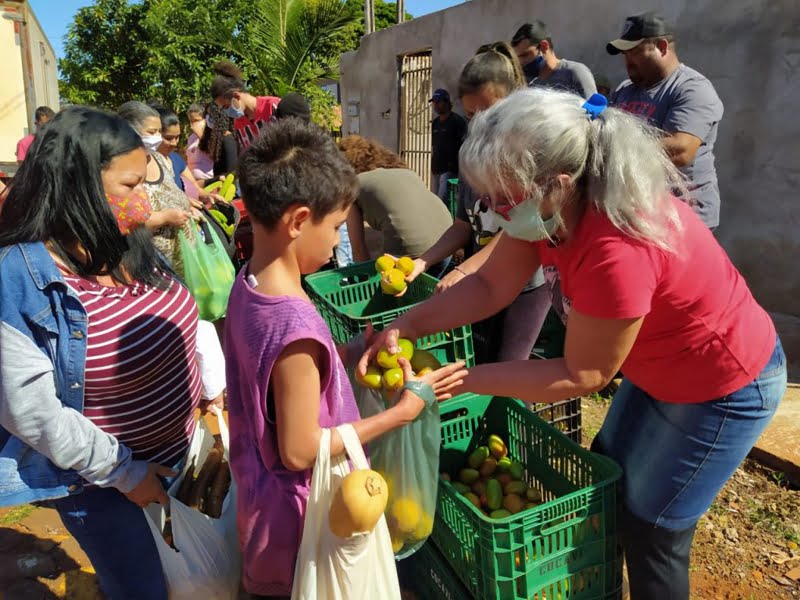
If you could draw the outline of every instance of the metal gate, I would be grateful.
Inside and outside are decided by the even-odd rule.
[[[401,57],[400,69],[400,155],[408,166],[417,173],[429,188],[431,175],[431,121],[432,117],[429,101],[432,94],[432,59],[430,50]]]

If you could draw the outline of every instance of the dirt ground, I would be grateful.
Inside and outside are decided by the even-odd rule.
[[[724,488],[699,526],[693,550],[691,572],[692,598],[696,600],[767,600],[800,599],[800,491],[788,488],[782,474],[764,468],[749,459]],[[102,598],[97,588],[93,570],[87,558],[63,527],[54,510],[23,506],[0,510],[0,600],[94,600]],[[608,407],[608,400],[597,396],[582,400],[584,441],[587,445],[598,431]]]

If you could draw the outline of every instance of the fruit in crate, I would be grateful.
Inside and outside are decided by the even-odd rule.
[[[488,441],[488,446],[492,454],[499,460],[507,456],[508,452],[507,448],[504,441],[498,436],[493,434],[489,436]]]
[[[380,285],[384,294],[395,296],[402,294],[407,289],[407,284],[404,273],[398,269],[393,268],[382,272]]]
[[[413,354],[410,360],[412,369],[415,372],[419,374],[424,369],[436,370],[442,367],[442,363],[437,359],[435,355],[428,351],[423,349],[416,349]]]
[[[489,452],[489,448],[485,446],[479,446],[471,453],[467,460],[469,467],[476,470],[480,468],[483,463],[487,460],[490,454]]]
[[[399,367],[398,359],[402,357],[409,361],[413,360],[413,356],[416,352],[413,344],[409,339],[400,338],[398,341],[399,353],[395,354],[391,354],[387,348],[382,348],[377,352],[376,361],[379,366],[385,369],[391,369]]]
[[[388,485],[382,476],[373,470],[362,469],[353,471],[344,478],[335,493],[329,511],[329,526],[332,533],[341,538],[347,538],[356,533],[371,532],[383,514],[387,504],[388,496]]]
[[[381,370],[374,366],[369,366],[365,374],[359,378],[359,383],[366,388],[376,390],[381,390],[383,383]]]
[[[392,256],[384,254],[378,258],[375,262],[375,268],[378,273],[384,273],[384,272],[395,268],[396,262]]]
[[[413,271],[415,266],[414,264],[414,260],[409,257],[405,256],[398,259],[396,263],[395,267],[402,272],[406,276],[410,275]]]
[[[394,368],[384,371],[382,379],[384,389],[391,392],[400,390],[404,384],[404,375],[402,369],[398,368]]]

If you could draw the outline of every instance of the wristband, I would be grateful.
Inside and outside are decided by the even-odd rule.
[[[456,266],[453,270],[458,272],[462,274],[462,276],[468,276],[464,271],[459,268],[461,267]]]
[[[427,406],[436,405],[436,398],[432,386],[421,381],[409,381],[404,384],[403,390],[407,390],[413,393],[423,400]]]

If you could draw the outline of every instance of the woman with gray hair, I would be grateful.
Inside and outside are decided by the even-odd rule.
[[[146,224],[147,228],[152,231],[154,244],[170,262],[173,269],[180,278],[184,277],[183,264],[177,232],[182,229],[189,240],[194,240],[194,228],[189,226],[189,219],[200,220],[200,213],[192,205],[187,195],[177,187],[171,161],[158,152],[162,142],[162,127],[160,115],[155,109],[139,101],[129,101],[119,107],[118,114],[130,124],[143,140],[147,153],[147,173],[144,185],[154,212]]]
[[[683,180],[659,144],[660,133],[632,116],[607,106],[604,98],[596,94],[586,102],[573,95],[542,89],[518,92],[476,116],[460,153],[461,171],[473,187],[489,196],[492,208],[504,218],[504,234],[484,266],[449,289],[401,316],[376,337],[359,366],[361,372],[382,345],[396,352],[398,337],[416,338],[483,319],[508,305],[540,265],[550,281],[560,278],[561,308],[566,325],[565,357],[557,359],[496,363],[472,368],[463,383],[463,391],[514,397],[530,402],[552,402],[601,390],[620,369],[625,377],[592,448],[620,462],[624,473],[624,503],[621,529],[633,600],[689,598],[689,554],[697,521],[754,444],[776,410],[786,388],[786,359],[770,317],[755,301],[744,280],[710,232],[689,207],[673,195],[685,189]]]

